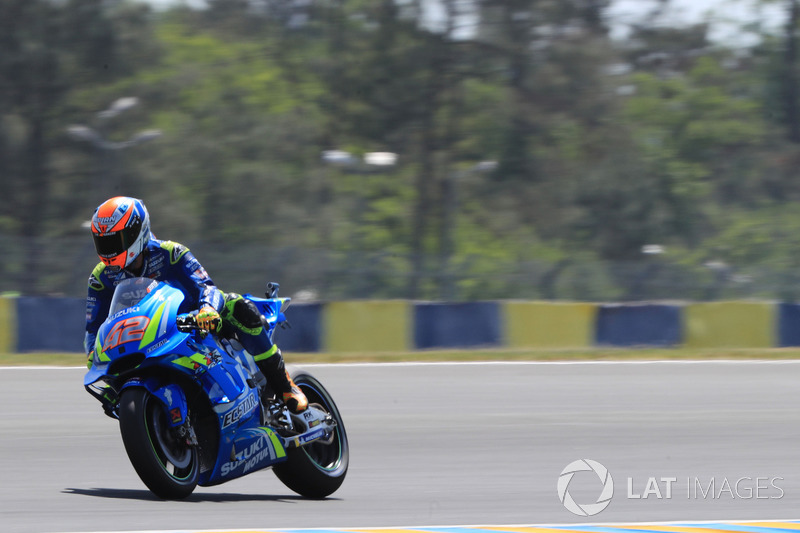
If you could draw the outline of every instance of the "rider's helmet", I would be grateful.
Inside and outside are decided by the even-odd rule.
[[[142,201],[134,198],[117,196],[104,202],[94,212],[91,223],[91,227],[96,251],[101,261],[107,266],[115,270],[119,270],[128,266],[141,254],[151,237],[149,215]]]

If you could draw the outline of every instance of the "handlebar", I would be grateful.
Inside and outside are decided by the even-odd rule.
[[[208,331],[199,327],[196,320],[196,315],[191,313],[185,313],[187,314],[178,315],[176,320],[177,324],[177,329],[182,332],[186,332],[186,333],[194,331],[206,332]]]

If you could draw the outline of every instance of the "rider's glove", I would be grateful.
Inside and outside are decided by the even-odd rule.
[[[91,369],[93,362],[95,351],[93,350],[87,354],[87,369]]]
[[[212,307],[208,305],[204,305],[199,311],[196,317],[197,324],[202,330],[213,331],[217,330],[221,322],[220,314]]]

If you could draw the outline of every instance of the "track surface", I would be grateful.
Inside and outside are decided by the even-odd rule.
[[[185,502],[158,501],[145,489],[126,458],[116,422],[104,416],[97,402],[82,390],[82,369],[0,369],[0,531],[11,532],[325,528],[362,528],[436,525],[577,523],[600,522],[790,519],[800,514],[800,362],[719,362],[697,363],[351,365],[308,367],[331,391],[345,419],[351,443],[351,467],[343,487],[327,501],[308,501],[295,496],[267,470],[219,486],[199,489]],[[560,474],[569,463],[586,457],[606,465],[615,482],[614,498],[602,514],[581,519],[564,508],[555,487]],[[578,472],[569,488],[571,496],[579,503],[594,503],[602,485],[592,472]],[[686,482],[696,480],[704,493],[713,479],[715,496],[691,495]],[[650,476],[656,479],[662,497],[631,498],[645,493]],[[676,477],[669,500],[661,478]],[[739,495],[721,490],[726,479],[732,488],[740,478]]]

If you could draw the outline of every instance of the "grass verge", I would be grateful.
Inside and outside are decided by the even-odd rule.
[[[603,348],[581,349],[536,349],[520,350],[504,349],[440,350],[370,354],[366,353],[289,353],[285,355],[288,364],[314,363],[379,362],[424,361],[436,362],[449,361],[581,361],[604,360],[702,360],[725,359],[781,360],[800,359],[800,348],[695,349],[687,348],[658,349],[650,348],[629,348],[625,349]],[[20,354],[0,353],[0,366],[24,366],[31,365],[54,366],[84,366],[86,360],[84,354],[35,352]]]

